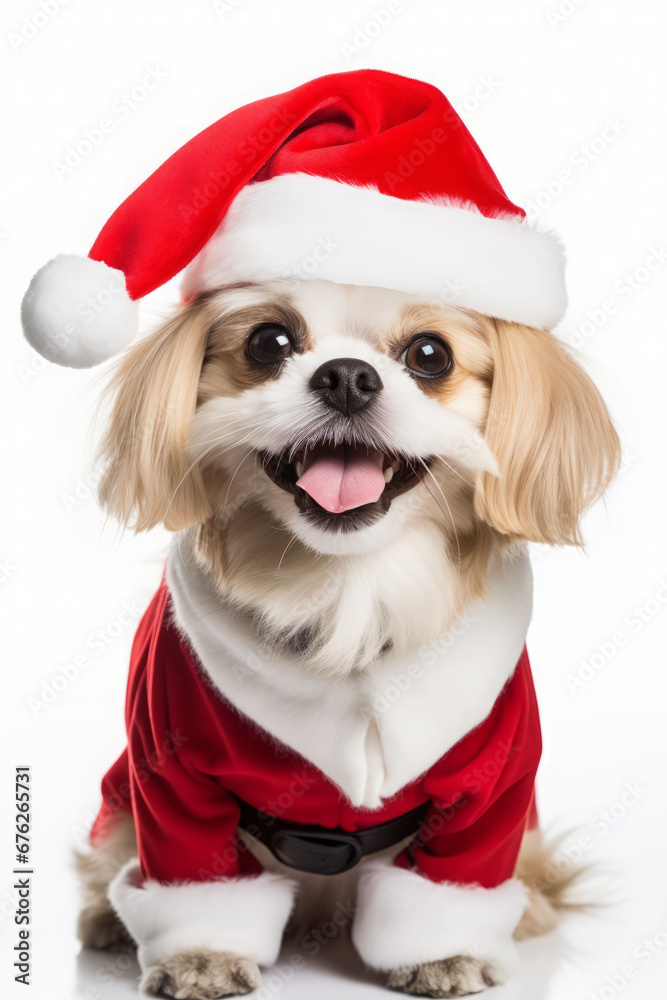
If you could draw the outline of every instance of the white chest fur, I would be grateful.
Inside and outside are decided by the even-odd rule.
[[[185,535],[173,543],[166,576],[173,599],[175,617],[216,688],[242,713],[312,763],[339,786],[354,806],[374,808],[423,773],[489,714],[497,697],[516,666],[524,644],[532,607],[532,575],[526,555],[508,556],[491,582],[489,598],[468,608],[458,623],[437,641],[401,658],[389,651],[361,673],[342,680],[312,674],[293,656],[267,648],[247,616],[221,601],[209,576],[194,560]]]

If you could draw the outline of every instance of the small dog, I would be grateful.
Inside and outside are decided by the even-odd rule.
[[[342,734],[334,700],[345,685],[355,688],[389,648],[396,662],[408,662],[417,650],[431,647],[489,591],[491,579],[506,560],[518,559],[526,540],[557,544],[578,544],[580,515],[606,485],[617,460],[617,439],[597,389],[551,334],[395,292],[315,281],[227,288],[193,301],[126,355],[114,377],[115,403],[103,447],[107,465],[100,493],[107,510],[145,530],[159,523],[182,533],[180,564],[197,563],[222,601],[250,614],[267,650],[285,649],[303,673],[319,679],[320,700],[311,707],[320,731],[303,742],[310,756],[336,754]],[[257,986],[259,973],[251,957],[199,949],[195,939],[188,948],[146,967],[145,986],[176,996],[220,996]],[[124,813],[83,866],[91,896],[80,924],[84,944],[106,944],[124,933],[106,897],[108,882],[135,851],[130,813]],[[480,958],[443,954],[440,960],[390,971],[389,985],[432,996],[460,995],[501,980],[504,970]],[[521,877],[549,887],[546,897],[534,892],[522,926],[536,932],[553,927],[560,892],[525,855],[518,862]],[[260,670],[251,668],[231,690],[253,718],[272,718],[250,687],[261,683]],[[275,663],[274,681],[300,712],[304,704],[298,679]],[[409,746],[426,720],[417,715],[401,735]],[[528,851],[539,860],[534,833],[528,835]]]
[[[101,501],[109,513],[143,531],[161,524],[176,534],[165,577],[134,639],[127,703],[128,746],[103,781],[103,806],[79,865],[85,896],[78,932],[84,945],[109,949],[136,941],[145,990],[195,1000],[249,992],[260,984],[259,966],[274,963],[285,930],[327,920],[340,927],[352,918],[340,901],[355,900],[351,940],[368,966],[387,972],[387,986],[420,996],[457,997],[503,982],[517,968],[513,940],[554,928],[572,878],[545,879],[548,852],[538,832],[533,788],[540,751],[539,721],[524,642],[532,604],[526,544],[580,545],[580,517],[608,486],[619,464],[619,440],[596,386],[549,330],[562,311],[558,290],[537,280],[561,260],[539,234],[525,229],[463,125],[438,90],[388,74],[362,71],[304,84],[254,130],[247,172],[253,182],[229,208],[221,237],[239,239],[238,199],[267,229],[251,254],[246,243],[218,246],[214,235],[187,274],[185,301],[168,320],[124,353],[109,384],[113,403],[102,447]],[[298,244],[289,269],[273,267],[304,195],[309,216],[327,210],[334,249],[343,166],[335,161],[336,180],[295,176],[288,155],[347,156],[369,141],[365,128],[384,115],[376,140],[402,116],[426,136],[412,149],[398,135],[406,183],[439,161],[441,148],[477,177],[476,208],[460,186],[452,203],[352,188],[356,280],[345,249],[313,255],[315,274]],[[433,218],[461,243],[431,274],[467,272],[454,302],[433,293],[428,254],[414,241]],[[105,230],[85,267],[116,266],[120,232],[117,218]],[[43,291],[36,276],[23,314],[27,335],[43,349],[46,333],[34,303]],[[201,252],[202,240],[179,253],[153,235],[147,243],[169,256],[167,275]],[[128,258],[122,269],[135,298],[157,282]],[[82,343],[78,330],[60,344],[70,364]],[[376,265],[384,242],[393,240],[389,268],[380,279]],[[277,192],[290,225],[277,225],[269,191]],[[145,191],[120,216],[154,204]],[[187,187],[213,202],[219,175],[210,188]],[[172,182],[184,161],[154,175]],[[378,228],[379,210],[391,213],[392,227]],[[485,184],[495,192],[496,210],[484,202]]]

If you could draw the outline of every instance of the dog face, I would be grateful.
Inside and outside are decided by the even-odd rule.
[[[101,497],[116,515],[144,530],[162,521],[173,530],[219,516],[253,499],[312,549],[322,552],[362,551],[382,544],[432,496],[446,522],[446,500],[466,492],[474,515],[513,537],[556,543],[578,542],[578,520],[589,503],[601,492],[616,464],[618,443],[603,402],[584,372],[547,332],[487,319],[474,313],[396,292],[309,280],[227,288],[182,307],[168,322],[127,352],[113,376],[115,404],[102,452],[107,464]]]
[[[389,642],[409,648],[438,636],[467,602],[483,593],[494,552],[522,540],[578,545],[580,516],[608,483],[619,461],[618,441],[604,404],[590,379],[551,334],[397,292],[310,280],[224,288],[181,307],[168,321],[129,350],[116,368],[111,386],[115,399],[102,450],[105,467],[99,493],[108,510],[142,530],[163,522],[172,531],[198,526],[199,551],[224,592],[258,612],[274,637],[321,634],[322,661],[343,671],[370,659]]]
[[[292,289],[258,287],[237,289],[212,298],[205,307],[219,317],[211,328],[198,391],[199,404],[190,435],[190,455],[204,472],[217,471],[221,487],[213,504],[218,512],[254,499],[282,526],[316,552],[332,554],[367,551],[388,542],[427,503],[447,509],[440,478],[448,468],[469,485],[477,472],[496,471],[496,462],[482,434],[488,408],[492,366],[490,352],[474,319],[419,302],[399,293],[313,281],[293,283]]]

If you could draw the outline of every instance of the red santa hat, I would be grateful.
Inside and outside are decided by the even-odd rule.
[[[524,211],[511,202],[472,136],[444,95],[431,85],[381,71],[361,70],[318,78],[281,95],[260,100],[227,114],[181,147],[122,203],[105,224],[87,257],[61,255],[48,262],[33,278],[22,305],[22,322],[28,343],[50,360],[79,369],[98,364],[126,348],[137,332],[137,301],[185,269],[183,298],[228,284],[290,277],[383,287],[452,301],[490,316],[550,328],[562,317],[566,306],[563,253],[555,237],[528,226]]]

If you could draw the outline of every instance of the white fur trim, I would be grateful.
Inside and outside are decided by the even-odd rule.
[[[376,808],[426,771],[456,743],[488,716],[501,690],[514,671],[522,651],[532,610],[532,576],[528,556],[508,557],[490,582],[488,599],[469,606],[458,624],[436,642],[402,659],[390,651],[344,682],[303,669],[300,657],[267,649],[248,619],[221,598],[210,575],[199,566],[191,549],[192,539],[185,533],[173,544],[166,572],[177,623],[189,639],[214,686],[242,713],[311,762],[342,789],[354,806]]]
[[[23,299],[21,313],[24,334],[29,344],[46,359],[60,365],[75,368],[88,368],[107,360],[125,348],[135,337],[138,325],[138,305],[128,296],[123,273],[89,257],[59,255],[52,259],[35,274]]]
[[[218,229],[184,274],[183,294],[186,298],[228,283],[293,277],[323,279],[345,284],[383,287],[448,301],[494,317],[540,327],[553,327],[565,313],[567,302],[564,280],[564,254],[555,235],[538,231],[516,217],[485,218],[472,205],[444,204],[435,200],[409,201],[334,180],[300,173],[290,174],[246,186],[236,197]]]
[[[516,971],[517,956],[512,937],[527,904],[527,887],[517,879],[511,879],[494,888],[434,883],[412,871],[392,866],[386,862],[371,862],[362,873],[359,884],[356,915],[352,935],[356,949],[367,964],[376,969],[387,970],[464,955],[473,955],[492,962],[508,977]]]
[[[108,894],[112,905],[138,945],[138,960],[143,972],[166,957],[188,948],[207,948],[235,953],[252,959],[260,965],[271,966],[277,959],[284,929],[293,907],[296,882],[277,874],[265,872],[258,876],[208,882],[164,885],[150,879],[142,884],[139,863],[134,859],[125,865],[111,883]]]

